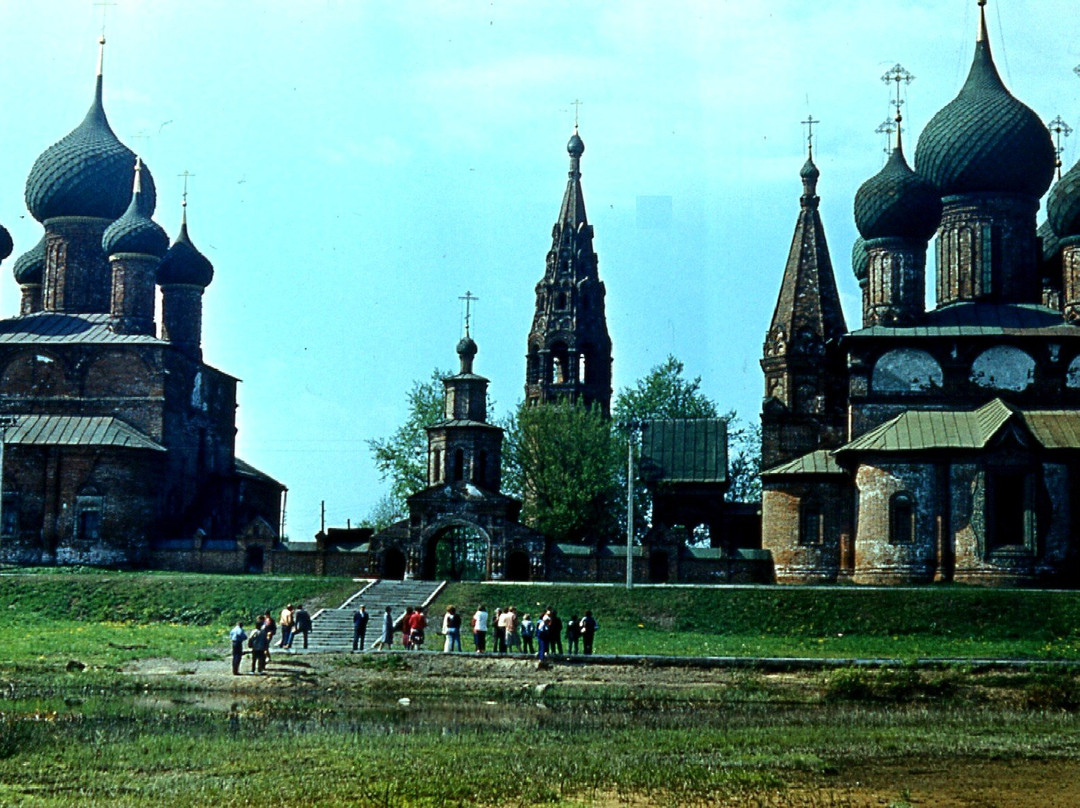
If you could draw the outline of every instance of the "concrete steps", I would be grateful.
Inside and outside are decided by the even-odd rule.
[[[391,606],[395,621],[404,613],[406,606],[428,606],[445,586],[445,582],[386,580],[376,580],[360,590],[337,609],[325,609],[313,615],[313,629],[309,636],[309,651],[351,651],[353,632],[353,613],[361,604],[365,605],[370,617],[365,638],[365,647],[369,649],[381,634],[383,617],[386,606]],[[395,639],[396,647],[400,648],[400,632]]]

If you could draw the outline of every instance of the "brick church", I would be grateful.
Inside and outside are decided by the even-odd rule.
[[[960,94],[933,117],[918,138],[913,169],[905,157],[898,116],[895,146],[884,168],[860,187],[853,204],[860,237],[853,250],[853,269],[862,291],[861,326],[849,330],[843,316],[818,207],[818,170],[810,156],[802,170],[801,209],[775,312],[764,346],[765,401],[762,414],[763,547],[771,551],[778,582],[837,582],[904,584],[949,581],[1011,585],[1076,585],[1080,556],[1080,164],[1052,186],[1057,155],[1049,131],[1037,115],[1009,92],[998,74],[982,8],[974,57]],[[934,304],[925,305],[926,255],[931,238],[934,242]],[[1046,223],[1037,228],[1040,200],[1049,188]]]
[[[214,269],[189,239],[185,210],[177,237],[171,244],[164,230],[152,220],[157,195],[150,172],[112,132],[102,102],[102,76],[100,60],[92,104],[81,124],[39,156],[27,177],[25,196],[29,212],[45,229],[39,243],[16,260],[13,272],[21,290],[20,315],[0,322],[0,414],[3,418],[2,500],[0,510],[0,560],[11,563],[149,566],[226,571],[262,568],[264,555],[277,544],[284,486],[235,457],[236,378],[203,362],[201,343],[202,298]],[[13,251],[10,236],[3,230],[0,246],[4,258]],[[160,329],[155,315],[157,290],[161,297]]]

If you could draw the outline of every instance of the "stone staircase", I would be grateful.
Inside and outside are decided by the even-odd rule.
[[[340,608],[320,610],[313,617],[313,629],[309,636],[309,651],[351,651],[353,632],[353,613],[361,604],[365,605],[370,617],[365,638],[365,646],[368,650],[381,634],[384,611],[387,605],[391,606],[395,621],[404,613],[406,606],[428,606],[445,586],[446,582],[403,580],[378,580],[370,583],[351,597]],[[395,635],[395,648],[400,648],[400,632]]]

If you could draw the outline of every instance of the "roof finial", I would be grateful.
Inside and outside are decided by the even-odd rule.
[[[895,99],[891,99],[889,104],[895,107],[895,130],[897,135],[896,148],[901,149],[902,136],[901,134],[903,117],[901,112],[904,101],[901,95],[901,85],[909,85],[916,77],[898,63],[881,76],[881,80],[887,84],[896,83],[896,94]]]
[[[459,299],[465,301],[465,337],[470,337],[470,332],[471,309],[470,306],[471,302],[478,301],[479,299],[471,294],[471,291],[466,291],[465,295],[459,297]]]
[[[1067,137],[1072,134],[1073,129],[1058,115],[1048,126],[1049,131],[1054,135],[1055,141],[1055,164],[1057,175],[1057,179],[1060,180],[1062,175],[1062,161],[1061,156],[1064,150],[1062,143],[1062,139]]]
[[[181,174],[176,175],[183,178],[182,209],[182,227],[186,227],[186,214],[188,190],[188,177],[196,176],[185,169]]]
[[[133,194],[137,195],[141,194],[142,190],[141,176],[142,166],[141,156],[136,155],[134,170],[134,177]]]
[[[892,134],[897,131],[896,123],[893,118],[886,118],[875,130],[875,134],[884,134],[886,137],[886,145],[883,150],[886,155],[890,155],[893,147]]]
[[[808,158],[812,160],[813,154],[812,155],[813,145],[813,126],[818,123],[820,123],[820,120],[813,119],[812,114],[810,114],[807,119],[801,122],[803,125],[807,126],[808,130],[807,143],[808,141]]]
[[[980,17],[979,30],[977,38],[977,42],[987,42],[989,41],[988,37],[985,10],[987,0],[978,0],[978,4],[980,8]]]
[[[570,104],[575,107],[575,113],[574,128],[575,134],[578,130],[580,106],[584,103],[577,99]]]

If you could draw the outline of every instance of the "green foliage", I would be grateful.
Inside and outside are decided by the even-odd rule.
[[[1025,695],[1028,706],[1035,709],[1056,711],[1075,712],[1080,708],[1080,683],[1074,671],[1055,671],[1034,676],[1025,686]]]
[[[728,446],[728,474],[730,485],[724,499],[733,502],[761,502],[761,424],[756,420],[751,423],[743,422],[734,409],[723,416],[727,426]]]
[[[617,395],[613,409],[613,419],[620,424],[637,422],[648,419],[701,418],[718,418],[718,411],[715,403],[700,391],[701,376],[689,380],[683,379],[684,364],[673,355],[669,355],[662,363],[654,367],[631,387],[623,388]]]
[[[536,407],[520,406],[515,417],[508,423],[504,448],[504,478],[507,490],[517,492],[524,500],[522,520],[555,542],[593,542],[610,538],[617,531],[618,476],[622,461],[622,445],[609,422],[598,409],[566,403],[558,403]]]
[[[389,480],[391,484],[389,499],[392,507],[386,509],[397,515],[404,514],[406,498],[427,485],[427,437],[426,428],[444,419],[445,397],[442,379],[452,374],[436,368],[427,382],[415,381],[407,396],[407,411],[404,423],[389,437],[369,440],[368,445],[383,480]]]

